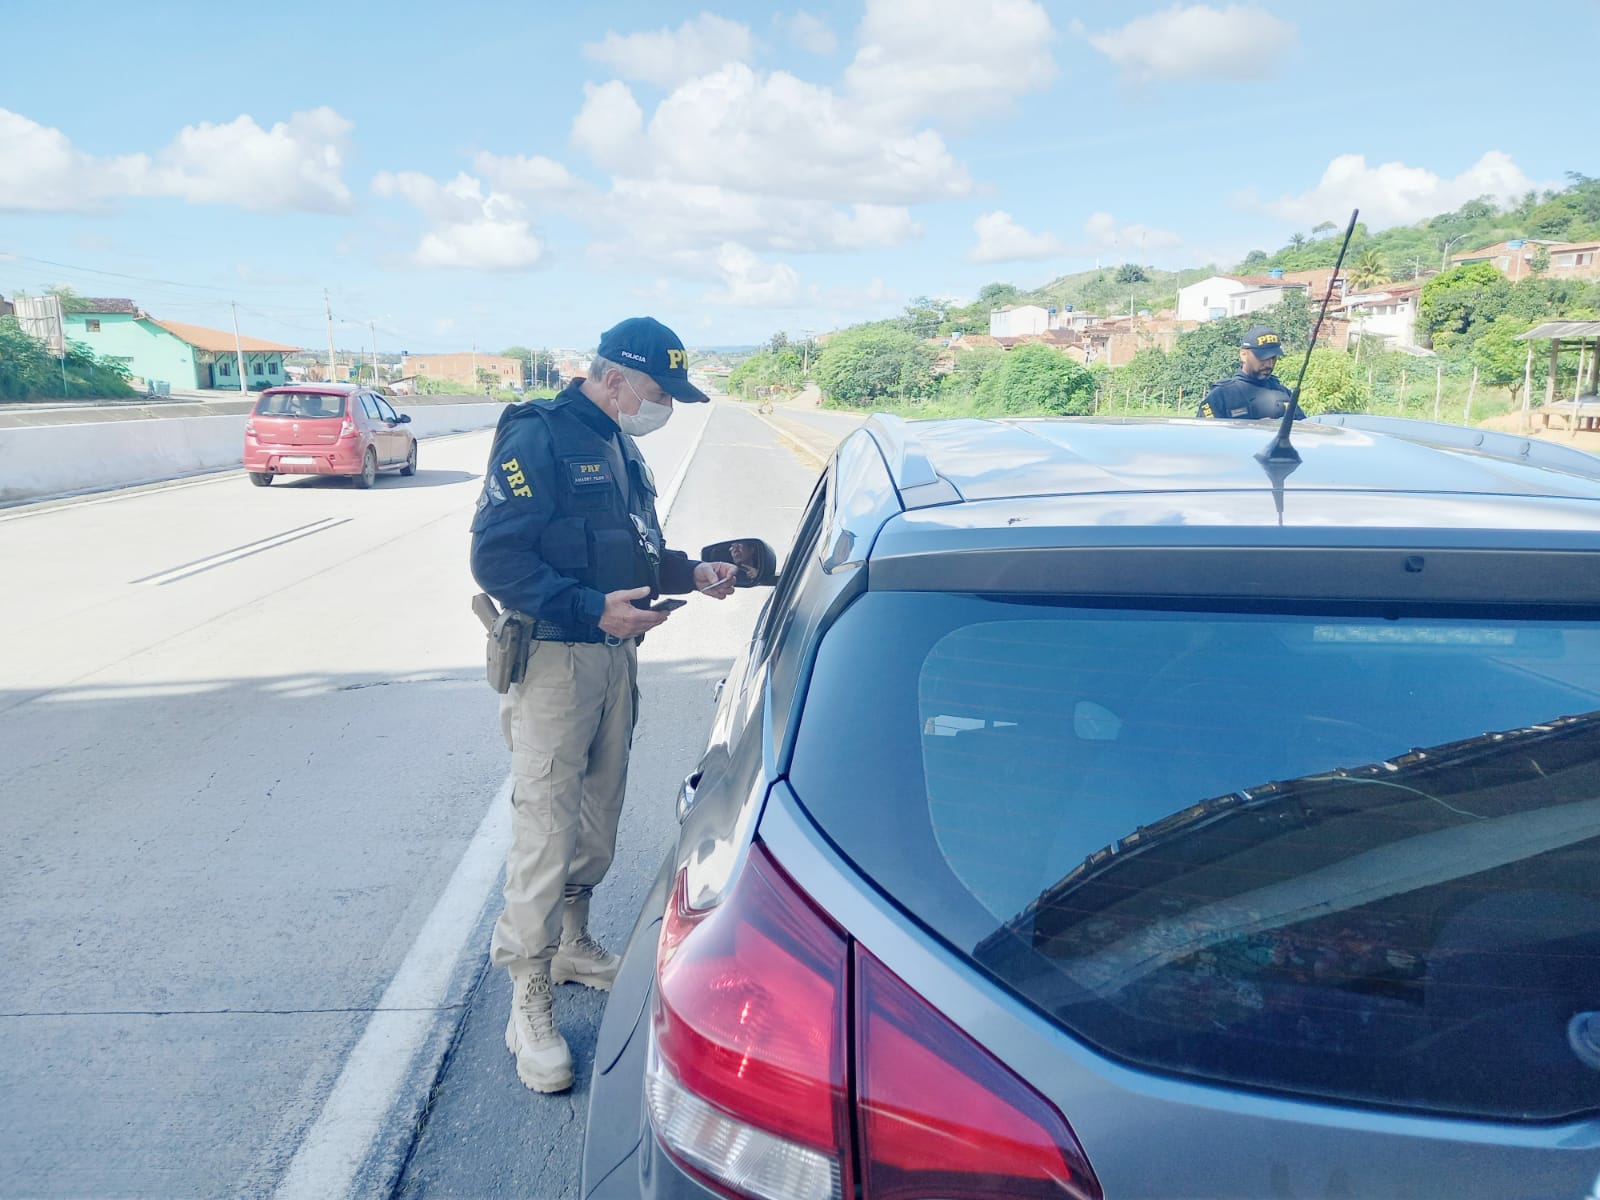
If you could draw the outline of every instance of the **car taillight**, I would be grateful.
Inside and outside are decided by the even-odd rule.
[[[889,1200],[900,1197],[1101,1199],[1102,1193],[1073,1132],[1051,1104],[916,993],[859,945],[856,950],[858,1107],[861,1116],[863,1200]]]
[[[347,419],[342,423],[339,436],[341,440],[356,436],[357,432],[356,425],[351,421]]]
[[[668,905],[658,951],[657,983],[646,1077],[647,1103],[657,1136],[669,1155],[726,1192],[766,1200],[835,1200],[854,1195],[853,1179],[859,1163],[863,1200],[1050,1198],[1058,1200],[1100,1200],[1102,1192],[1068,1124],[1052,1105],[861,948],[854,946],[854,984],[847,973],[852,944],[756,842],[734,887],[717,906],[700,911],[687,907],[682,872]],[[854,1072],[848,1028],[853,1018]]]
[[[255,436],[257,431],[252,420],[247,420],[244,426],[244,431],[247,436]]]
[[[661,939],[647,1087],[651,1117],[666,1149],[686,1165],[739,1194],[773,1200],[827,1200],[853,1194],[849,1177],[846,1007],[847,944],[842,934],[810,904],[757,844],[730,894],[714,909],[687,909],[681,873],[667,910]]]

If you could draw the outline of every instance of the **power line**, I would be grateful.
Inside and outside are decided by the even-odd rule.
[[[8,251],[2,251],[4,258],[54,267],[88,274],[195,290],[215,291],[226,295],[236,292],[241,289],[210,285],[196,284],[109,271],[44,259]],[[295,284],[257,284],[252,286],[258,289],[282,290],[286,289],[301,290],[307,285]]]

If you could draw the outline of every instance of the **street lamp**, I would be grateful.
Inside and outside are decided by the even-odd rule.
[[[1462,233],[1453,238],[1448,239],[1444,244],[1441,265],[1441,270],[1447,270],[1449,266],[1449,255],[1451,247],[1470,235],[1467,233]]]

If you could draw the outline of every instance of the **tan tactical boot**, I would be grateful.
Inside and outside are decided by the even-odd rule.
[[[553,983],[574,982],[600,990],[610,990],[621,962],[620,956],[610,952],[593,937],[587,930],[588,896],[568,902],[563,912],[563,932],[559,946],[552,962],[551,977]]]
[[[571,938],[564,936],[552,962],[551,977],[553,983],[574,982],[600,990],[610,990],[622,959],[604,947],[584,928]]]
[[[573,1084],[572,1060],[568,1046],[556,1026],[550,975],[547,967],[512,974],[513,997],[505,1038],[506,1047],[515,1056],[518,1076],[525,1086],[538,1092],[551,1093],[568,1090]]]

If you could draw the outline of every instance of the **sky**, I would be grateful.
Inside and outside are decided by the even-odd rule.
[[[89,2],[67,23],[48,4],[8,5],[0,35],[9,47],[0,81],[0,295],[64,284],[84,295],[130,297],[157,317],[225,328],[272,340],[325,349],[330,309],[338,347],[435,352],[527,346],[591,349],[604,329],[628,315],[656,315],[693,347],[745,345],[896,315],[918,295],[969,303],[991,281],[1032,288],[1064,273],[1130,261],[1163,268],[1229,265],[1358,207],[1371,228],[1410,223],[1486,193],[1502,200],[1565,183],[1566,171],[1600,174],[1589,127],[1600,2],[1531,0],[1512,11],[1480,0],[1439,3],[1086,4],[1064,0],[871,0],[770,7],[751,4],[306,2],[242,5]]]

